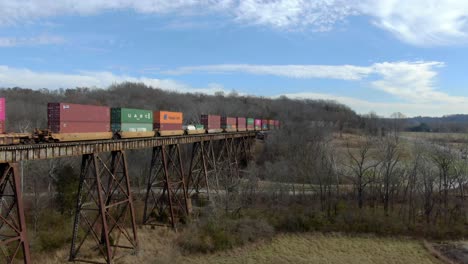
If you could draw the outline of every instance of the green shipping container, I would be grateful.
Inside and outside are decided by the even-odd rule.
[[[200,124],[195,124],[194,127],[195,125],[195,129],[200,130],[200,129],[204,129],[204,125]]]
[[[247,124],[249,125],[253,125],[254,123],[254,118],[247,118]]]
[[[113,132],[118,132],[122,131],[127,132],[139,132],[152,131],[153,129],[153,124],[151,123],[147,124],[143,123],[114,123],[110,125]]]
[[[117,123],[115,124],[124,123],[138,123],[153,124],[153,111],[149,110],[138,109],[122,108],[112,108],[111,111],[111,122],[112,124]]]

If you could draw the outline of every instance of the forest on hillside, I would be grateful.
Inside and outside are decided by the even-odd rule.
[[[235,93],[210,95],[169,92],[141,84],[125,83],[102,89],[81,88],[61,90],[35,90],[19,88],[1,89],[0,94],[7,102],[7,130],[26,132],[47,127],[47,102],[64,102],[184,112],[185,122],[199,122],[200,114],[213,114],[281,119],[282,129],[273,132],[266,141],[258,141],[254,160],[243,167],[241,179],[223,179],[221,174],[218,189],[225,190],[225,195],[216,195],[213,201],[202,208],[197,221],[189,222],[181,233],[176,246],[185,252],[209,252],[231,248],[264,238],[268,239],[278,232],[332,231],[370,233],[382,235],[407,235],[428,238],[458,238],[468,235],[468,210],[466,188],[468,184],[468,163],[459,154],[460,149],[468,150],[468,139],[462,138],[456,142],[407,137],[400,132],[408,126],[404,119],[398,117],[383,119],[372,113],[360,116],[347,107],[332,101],[312,100],[294,100],[283,97],[275,99],[239,95]],[[33,252],[48,252],[64,246],[70,238],[80,167],[80,157],[32,162],[24,162],[26,203],[28,225],[31,235]],[[141,204],[151,155],[150,150],[128,151],[129,168],[132,184],[138,191],[134,198]],[[183,148],[184,155],[189,155],[191,147]]]

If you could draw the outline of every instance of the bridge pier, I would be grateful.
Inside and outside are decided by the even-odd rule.
[[[205,187],[206,195],[206,199],[211,200],[211,196],[212,186],[214,186],[214,190],[217,191],[219,183],[216,168],[216,160],[212,141],[200,141],[192,144],[192,150],[189,170],[186,184],[188,195],[191,199],[193,194],[199,199],[202,192]]]
[[[134,252],[138,250],[138,245],[135,216],[125,153],[121,151],[112,151],[108,159],[104,159],[96,153],[82,155],[82,160],[79,186],[73,232],[72,242],[70,252],[69,261],[80,261],[98,263],[95,259],[84,259],[80,253],[84,251],[87,256],[97,246],[100,254],[104,259],[105,263],[112,263],[120,248],[133,250]]]
[[[22,258],[25,264],[31,263],[29,244],[26,232],[26,225],[24,212],[24,208],[21,190],[21,186],[20,173],[18,167],[18,163],[1,163],[0,166],[0,262],[5,263],[14,263],[18,258]]]
[[[152,225],[163,224],[169,221],[171,226],[175,229],[178,222],[189,216],[189,207],[182,161],[180,147],[179,143],[172,145],[166,145],[158,146],[153,148],[150,169],[150,173],[148,178],[143,220],[143,224]]]

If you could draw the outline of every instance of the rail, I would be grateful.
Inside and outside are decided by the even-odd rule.
[[[189,135],[166,137],[141,138],[112,140],[84,141],[57,143],[46,143],[22,145],[0,146],[0,163],[13,163],[28,160],[50,159],[82,155],[86,154],[115,151],[120,150],[136,149],[151,148],[166,145],[187,144],[204,141],[213,141],[231,138],[254,137],[257,133],[254,131],[248,131],[244,132],[220,133],[213,134]]]

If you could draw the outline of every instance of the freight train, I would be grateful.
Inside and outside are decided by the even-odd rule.
[[[231,117],[216,115],[201,115],[199,124],[184,124],[182,112],[160,111],[155,111],[140,109],[86,105],[65,103],[49,103],[47,113],[48,129],[37,129],[32,133],[5,133],[5,99],[0,97],[0,145],[25,144],[52,142],[62,142],[96,140],[157,137],[185,135],[192,135],[210,133],[219,133],[245,131],[261,131],[279,129],[281,121],[240,117]]]

